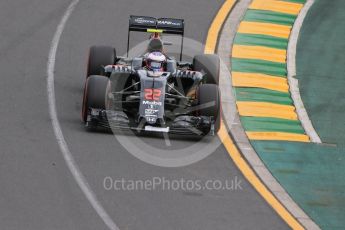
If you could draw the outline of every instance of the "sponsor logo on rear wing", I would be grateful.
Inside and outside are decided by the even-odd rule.
[[[184,28],[184,20],[182,19],[163,18],[162,18],[161,18],[157,20],[157,28],[163,28],[161,29],[168,28],[179,29],[183,30]]]
[[[130,16],[129,23],[130,28],[133,27],[137,27],[154,28],[156,28],[157,24],[157,19],[152,17],[140,16]]]

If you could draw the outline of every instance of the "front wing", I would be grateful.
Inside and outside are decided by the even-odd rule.
[[[120,111],[107,110],[91,109],[87,118],[86,127],[89,128],[93,128],[100,127],[113,130],[131,130],[138,133],[142,132],[146,133],[165,133],[181,135],[198,135],[196,136],[214,135],[214,121],[213,117],[201,116],[192,116],[182,115],[178,116],[171,122],[169,122],[169,125],[163,126],[156,126],[138,123],[139,122],[131,121],[125,113]]]

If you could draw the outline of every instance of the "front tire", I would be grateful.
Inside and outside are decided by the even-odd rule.
[[[107,77],[103,76],[96,75],[92,75],[87,78],[84,89],[83,103],[82,110],[82,121],[85,122],[87,121],[87,117],[89,108],[104,109],[106,109],[106,100],[107,88],[109,83],[109,79]]]
[[[201,55],[196,55],[193,60],[193,70],[196,71],[203,72],[205,73],[206,81],[207,84],[217,84],[217,86],[219,82],[220,68],[220,60],[218,56],[219,55],[211,54],[203,54]]]
[[[87,77],[91,75],[100,75],[102,72],[104,66],[111,65],[115,64],[116,58],[116,51],[113,47],[107,46],[92,46],[90,49],[89,54],[87,72]]]
[[[197,93],[198,104],[201,108],[198,111],[199,115],[202,116],[211,116],[213,117],[215,121],[214,126],[214,130],[216,134],[219,131],[221,123],[221,108],[220,91],[218,86],[214,84],[203,84],[198,88]]]

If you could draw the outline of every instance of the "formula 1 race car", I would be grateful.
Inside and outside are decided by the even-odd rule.
[[[127,56],[129,51],[130,31],[149,32],[150,36],[146,54],[133,58],[123,57],[117,57],[115,49],[107,46],[94,46],[90,48],[86,81],[84,91],[82,113],[82,119],[87,128],[103,127],[114,129],[129,129],[138,132],[154,132],[205,136],[209,134],[214,135],[220,129],[220,92],[218,87],[220,66],[219,56],[208,54],[196,55],[191,62],[182,62],[184,27],[184,19],[161,18],[157,19],[152,17],[130,16],[128,33]],[[164,43],[161,38],[161,33],[181,35],[182,39],[179,62],[164,53]]]

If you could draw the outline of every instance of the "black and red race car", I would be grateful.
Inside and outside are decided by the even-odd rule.
[[[184,19],[162,18],[157,19],[152,17],[130,16],[127,49],[128,55],[130,31],[147,32],[151,34],[146,54],[132,58],[116,56],[116,50],[108,46],[94,46],[90,48],[86,81],[84,91],[82,113],[82,119],[87,128],[103,127],[114,129],[128,129],[136,131],[197,135],[201,136],[209,134],[213,135],[220,129],[220,110],[221,104],[219,87],[218,87],[220,67],[220,61],[217,55],[204,54],[194,56],[193,62],[182,62],[184,27]],[[164,54],[164,43],[161,38],[161,33],[181,35],[182,40],[180,54],[180,62],[175,59]],[[153,52],[159,52],[165,55],[166,59],[161,63],[150,63],[149,56]],[[161,65],[161,71],[152,71],[147,64]]]

